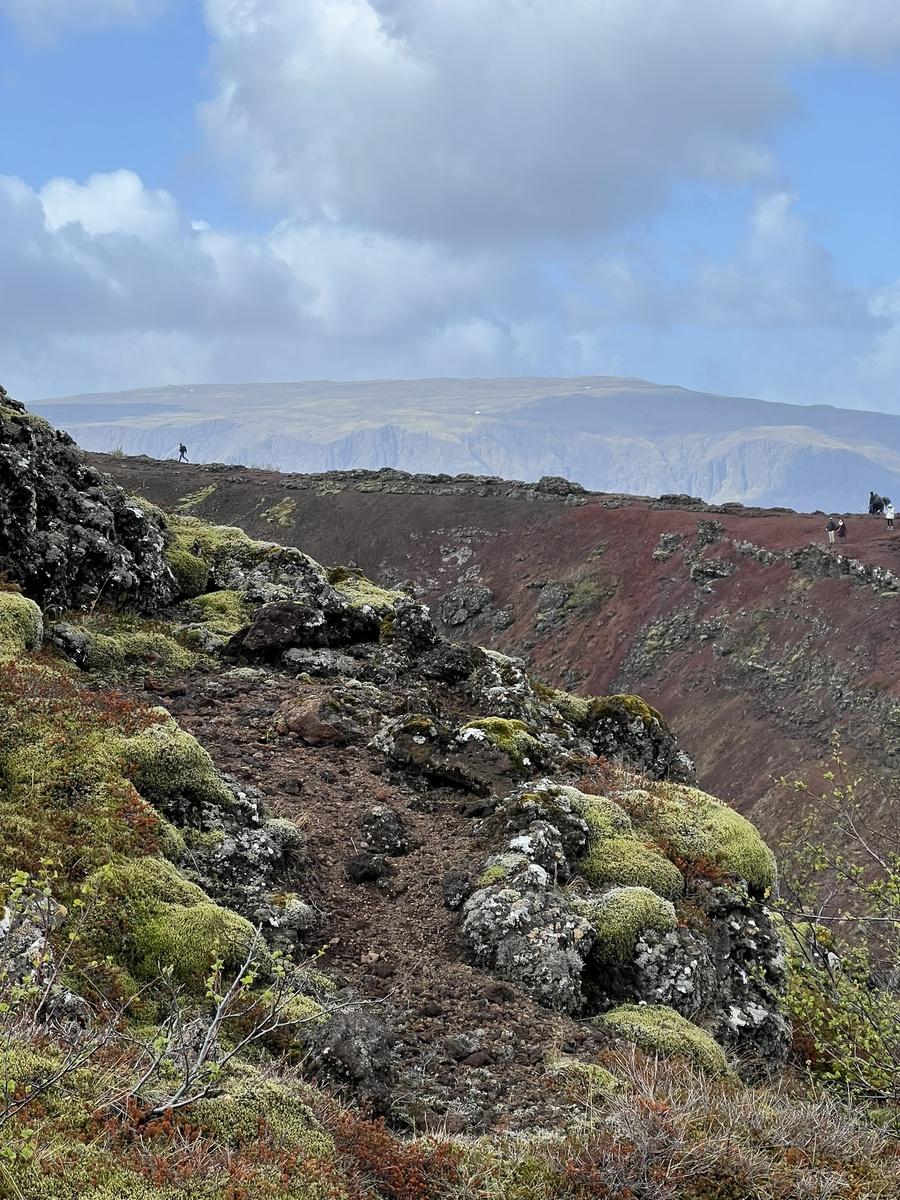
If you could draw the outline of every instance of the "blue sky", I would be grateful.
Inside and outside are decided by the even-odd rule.
[[[900,411],[900,8],[881,0],[862,6],[839,0],[546,0],[142,0],[0,0],[0,358],[5,386],[24,398],[171,382],[432,375],[632,374],[707,390]]]

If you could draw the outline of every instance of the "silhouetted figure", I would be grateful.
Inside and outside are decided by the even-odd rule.
[[[887,528],[893,532],[894,524],[895,509],[888,497],[884,506],[883,514],[886,520]]]
[[[187,448],[184,443],[180,443],[179,448],[179,462],[187,462]]]
[[[843,518],[839,518],[837,524],[837,537],[840,542],[845,542],[847,537],[847,530]]]
[[[834,544],[835,540],[835,533],[838,527],[835,519],[830,517],[826,525],[826,530],[829,544]]]
[[[879,495],[873,491],[870,491],[869,510],[870,515],[882,514],[885,504],[888,502],[888,498]]]

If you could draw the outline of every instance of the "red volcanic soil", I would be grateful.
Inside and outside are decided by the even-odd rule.
[[[327,565],[353,562],[378,581],[409,585],[445,619],[448,634],[525,656],[538,677],[587,694],[634,690],[663,711],[697,764],[703,786],[751,815],[772,841],[786,841],[799,810],[796,795],[776,782],[786,772],[819,779],[836,729],[850,759],[864,770],[869,804],[883,813],[889,808],[900,747],[900,529],[892,535],[882,517],[847,515],[847,545],[827,546],[824,515],[710,506],[541,489],[492,481],[403,476],[395,472],[292,476],[235,467],[199,466],[92,455],[125,489],[217,522],[239,525],[254,536],[296,545]]]

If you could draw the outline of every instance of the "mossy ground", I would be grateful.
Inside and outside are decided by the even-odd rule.
[[[89,638],[83,666],[86,670],[114,676],[130,670],[151,668],[156,671],[185,671],[196,665],[201,657],[186,646],[182,635],[173,624],[160,619],[150,620],[127,614],[107,612],[85,615],[74,615],[69,619]]]
[[[297,501],[289,496],[267,509],[262,515],[267,523],[276,525],[281,528],[290,528],[293,523],[293,518],[297,508]]]

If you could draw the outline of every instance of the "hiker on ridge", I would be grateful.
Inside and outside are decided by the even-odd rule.
[[[835,532],[837,528],[837,524],[832,516],[828,521],[826,525],[826,530],[829,544],[834,544],[835,540]]]
[[[179,462],[187,462],[187,448],[184,443],[180,443],[179,448]]]
[[[894,524],[895,508],[892,502],[888,498],[886,501],[883,512],[887,525],[888,530],[894,530]]]
[[[837,536],[840,542],[846,542],[847,530],[843,518],[839,518],[837,524]]]

